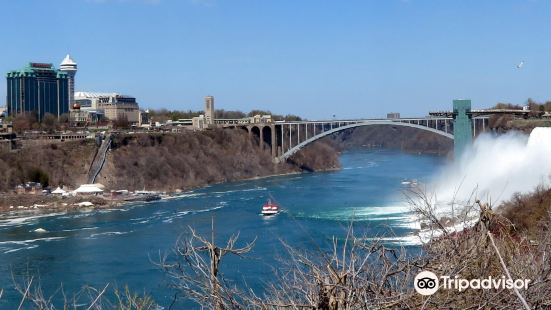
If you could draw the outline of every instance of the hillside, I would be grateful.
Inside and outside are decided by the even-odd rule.
[[[419,153],[428,154],[447,155],[453,148],[453,141],[439,135],[429,132],[413,128],[396,126],[389,128],[389,126],[381,125],[383,126],[375,126],[359,127],[346,130],[325,138],[333,143],[340,149],[349,149],[362,147],[377,148],[385,148],[403,151],[409,153]]]
[[[86,173],[95,153],[96,147],[94,141],[81,141],[77,142],[51,143],[20,149],[13,151],[4,151],[0,152],[0,171],[2,171],[2,178],[0,178],[0,191],[4,192],[6,191],[13,190],[16,185],[29,181],[34,181],[49,185],[55,186],[63,184],[73,187],[86,181]]]
[[[115,136],[106,164],[96,181],[114,189],[139,190],[143,189],[171,191],[188,189],[214,183],[304,171],[335,169],[339,167],[337,151],[325,142],[319,142],[299,153],[289,163],[273,165],[269,149],[261,150],[258,145],[258,141],[251,140],[246,132],[238,130],[221,130],[186,132],[179,134],[148,134],[131,136],[125,135]]]

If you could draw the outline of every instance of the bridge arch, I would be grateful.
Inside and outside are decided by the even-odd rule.
[[[260,142],[261,144],[261,130],[259,126],[252,126],[250,129],[252,136],[256,137]]]
[[[271,147],[273,142],[272,139],[272,128],[269,126],[263,126],[261,129],[262,134],[261,136],[262,138],[260,142],[261,144],[261,148],[263,148],[265,144],[266,145],[270,147]]]
[[[365,121],[339,127],[323,132],[308,139],[298,144],[290,149],[280,156],[274,161],[279,162],[286,161],[289,157],[293,155],[303,148],[312,143],[322,138],[337,132],[346,130],[352,128],[368,126],[384,125],[389,126],[397,126],[414,128],[434,133],[443,136],[452,140],[455,138],[452,134],[440,130],[428,127],[421,125],[402,122],[392,121]]]

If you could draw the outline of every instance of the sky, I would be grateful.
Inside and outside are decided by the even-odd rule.
[[[551,100],[551,1],[537,0],[462,1],[382,0],[378,1],[360,0],[335,1],[325,0],[4,0],[0,0],[0,49],[0,72],[23,68],[29,62],[46,62],[58,65],[68,52],[78,64],[76,91],[117,92],[134,96],[143,108],[165,108],[173,110],[203,109],[203,96],[214,95],[216,109],[237,110],[265,109],[280,114],[297,114],[310,119],[383,117],[389,112],[400,112],[402,116],[422,116],[433,110],[450,110],[454,98],[472,99],[473,107],[489,107],[498,102],[524,103],[529,97],[539,101]],[[0,105],[6,98],[5,78],[0,91]],[[520,70],[516,67],[522,60],[525,64]]]

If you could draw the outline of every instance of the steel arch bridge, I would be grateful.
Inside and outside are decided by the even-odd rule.
[[[236,120],[217,120],[218,124],[225,127],[242,128],[248,131],[250,137],[257,136],[260,148],[270,148],[275,163],[283,162],[306,146],[326,136],[345,130],[358,127],[373,126],[406,127],[427,131],[447,138],[454,141],[454,154],[460,154],[472,141],[477,134],[488,130],[489,115],[474,115],[470,109],[471,105],[470,100],[454,100],[453,104],[454,110],[451,116],[433,116],[417,118],[362,119],[346,120],[302,121],[281,121],[265,123],[240,123]]]
[[[284,153],[275,159],[279,162],[284,161],[308,145],[322,138],[335,133],[349,129],[358,127],[371,126],[379,126],[383,125],[396,126],[407,127],[419,129],[427,131],[443,136],[452,140],[454,139],[454,135],[449,132],[429,127],[423,125],[406,122],[385,120],[366,120],[359,122],[336,127],[313,136],[293,146]]]

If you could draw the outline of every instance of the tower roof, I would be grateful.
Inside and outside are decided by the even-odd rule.
[[[61,63],[60,66],[76,66],[77,64],[70,56],[68,53]]]

